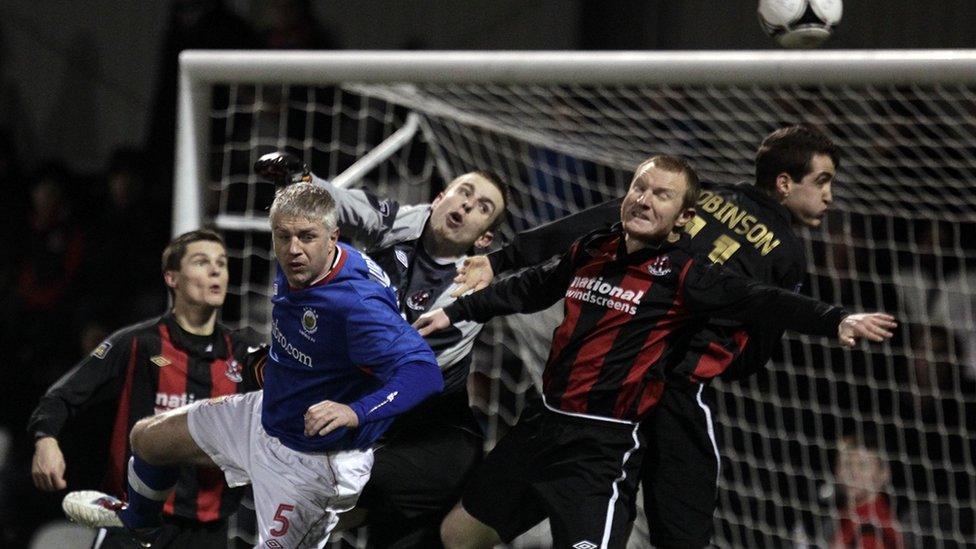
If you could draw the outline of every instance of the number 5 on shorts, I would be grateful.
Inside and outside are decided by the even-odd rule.
[[[284,516],[284,513],[290,511],[294,510],[294,505],[283,504],[279,504],[274,516],[273,522],[281,522],[281,528],[270,529],[270,534],[275,537],[283,536],[288,530],[290,526],[290,523],[288,518]]]

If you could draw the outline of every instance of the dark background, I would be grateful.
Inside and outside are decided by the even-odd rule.
[[[53,156],[65,159],[72,168],[85,171],[101,169],[114,148],[146,141],[174,7],[194,2],[105,0],[3,0],[0,14],[0,126],[15,130],[20,149],[32,162]],[[759,28],[755,0],[323,0],[310,2],[312,11],[329,44],[343,49],[400,49],[575,50],[774,49],[779,47]],[[976,48],[976,3],[965,0],[850,0],[845,3],[843,21],[825,48]],[[281,1],[226,0],[224,4],[259,33],[269,25],[269,12]],[[223,37],[198,35],[191,42],[194,47],[217,46]]]
[[[169,235],[177,57],[182,48],[245,48],[467,50],[629,50],[778,49],[756,21],[756,0],[345,0],[308,2],[239,0],[104,1],[2,0],[0,7],[0,187],[5,205],[0,222],[0,343],[4,383],[0,419],[0,547],[25,545],[35,525],[58,515],[59,494],[45,497],[30,486],[28,473],[32,442],[24,431],[27,417],[43,390],[107,334],[125,324],[163,311],[166,301],[159,274],[159,254]],[[976,2],[969,0],[847,0],[841,25],[824,47],[838,49],[976,48]],[[98,485],[100,434],[94,422],[71,426],[73,438],[62,441],[67,453],[88,458],[69,460],[69,479],[75,486]],[[290,23],[283,14],[297,14]]]

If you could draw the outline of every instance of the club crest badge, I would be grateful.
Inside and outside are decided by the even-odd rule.
[[[425,311],[430,301],[431,295],[431,290],[421,290],[409,296],[406,301],[407,306],[411,309],[417,311]]]
[[[671,264],[669,256],[660,256],[653,261],[647,268],[648,272],[652,275],[657,276],[664,276],[671,273]]]
[[[242,374],[242,369],[239,363],[232,357],[227,363],[226,369],[224,373],[227,378],[235,383],[239,383],[243,381]]]
[[[317,323],[318,315],[312,308],[305,307],[301,322],[303,331],[308,334],[314,334],[318,328]]]

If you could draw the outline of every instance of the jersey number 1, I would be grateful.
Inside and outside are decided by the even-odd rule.
[[[726,234],[723,234],[714,239],[712,252],[708,256],[709,260],[715,263],[723,264],[740,248],[741,244]],[[707,222],[699,216],[695,216],[685,227],[686,231],[693,239]]]

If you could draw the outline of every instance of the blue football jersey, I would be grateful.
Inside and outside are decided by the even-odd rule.
[[[265,370],[262,421],[265,430],[288,447],[300,451],[325,451],[368,447],[382,434],[394,417],[441,390],[443,382],[435,357],[427,343],[400,315],[387,276],[369,257],[340,242],[337,246],[338,257],[332,271],[321,281],[305,289],[291,289],[282,271],[278,267],[272,301],[272,337],[268,365]],[[304,414],[309,407],[326,399],[351,406],[359,418],[359,427],[341,428],[325,436],[304,436]]]

